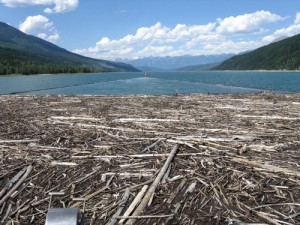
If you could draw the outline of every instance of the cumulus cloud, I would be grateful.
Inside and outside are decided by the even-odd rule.
[[[231,16],[224,19],[218,19],[219,24],[220,24],[216,31],[219,33],[225,33],[230,34],[235,33],[248,33],[259,32],[264,31],[263,25],[273,23],[284,19],[284,18],[276,14],[274,14],[268,11],[257,11],[257,12],[249,14],[240,15],[235,17]]]
[[[205,40],[209,40],[215,27],[215,23],[210,23],[206,25],[194,25],[190,26],[183,24],[178,24],[172,29],[159,23],[149,27],[142,27],[138,29],[135,34],[129,34],[118,40],[111,40],[107,37],[103,37],[97,42],[95,46],[87,49],[78,49],[73,51],[77,53],[98,58],[105,58],[109,59],[120,58],[132,58],[150,56],[155,56],[174,55],[174,52],[182,52],[181,49],[185,46],[188,41],[192,41],[193,46],[199,42],[205,42]],[[178,45],[175,49],[174,45]],[[203,39],[199,38],[200,35]]]
[[[300,24],[300,13],[297,13],[296,16],[296,20],[295,18],[294,24]]]
[[[266,41],[262,40],[262,35],[268,32],[268,25],[286,19],[279,15],[266,11],[258,11],[253,13],[229,17],[222,19],[218,19],[214,22],[206,24],[194,25],[178,24],[171,28],[166,26],[159,22],[151,26],[138,28],[134,34],[129,34],[119,39],[111,39],[108,37],[102,37],[94,46],[84,49],[77,49],[73,51],[76,53],[97,58],[115,59],[126,58],[135,58],[153,56],[177,56],[186,54],[195,55],[221,54],[226,53],[238,53],[260,47],[266,44]],[[295,24],[300,22],[300,15],[296,15]]]
[[[226,41],[218,43],[210,44],[208,44],[203,47],[203,51],[207,53],[208,54],[219,54],[220,52],[223,53],[233,53],[237,54],[243,52],[253,49],[258,48],[262,46],[262,43],[258,41],[238,41],[226,40]],[[230,50],[230,51],[227,50],[231,49]]]
[[[79,3],[79,0],[0,0],[0,3],[4,4],[5,6],[12,7],[19,7],[33,5],[44,5],[49,6],[54,5],[54,7],[52,8],[48,7],[43,11],[46,13],[60,13],[74,10],[75,9],[76,9]]]
[[[264,37],[263,40],[263,41],[268,43],[273,41],[279,38],[284,37],[289,37],[297,34],[300,33],[300,13],[297,13],[295,18],[294,23],[285,28],[282,28],[277,30],[272,34]]]
[[[20,23],[19,28],[22,32],[33,35],[35,35],[43,39],[51,42],[56,43],[59,41],[60,37],[58,32],[55,28],[53,22],[52,22],[46,17],[41,15],[38,15],[34,16],[30,16],[26,18],[24,22]]]

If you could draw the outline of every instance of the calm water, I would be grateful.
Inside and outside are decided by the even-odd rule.
[[[276,93],[300,92],[300,72],[224,72],[207,71],[203,72],[163,72],[151,73],[146,77],[141,73],[118,73],[100,74],[52,75],[18,76],[4,76],[0,77],[0,94],[95,94],[173,94],[177,92],[180,94],[197,93],[234,93],[251,92],[272,91]]]

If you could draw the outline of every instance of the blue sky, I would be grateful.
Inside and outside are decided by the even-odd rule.
[[[11,0],[0,0],[0,20],[9,24],[21,30],[26,33],[31,34],[52,42],[71,51],[88,56],[105,59],[133,58],[155,56],[202,55],[230,53],[237,53],[257,48],[267,44],[281,37],[291,36],[300,33],[300,0]]]

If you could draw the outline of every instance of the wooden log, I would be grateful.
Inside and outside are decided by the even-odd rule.
[[[52,163],[51,161],[51,166],[78,166],[78,164],[73,162],[61,162],[53,161]]]
[[[124,155],[110,155],[112,156],[106,155],[100,155],[88,156],[88,158],[93,159],[109,159],[126,158],[128,157],[133,158],[156,158],[167,157],[170,155],[168,154],[163,154],[165,153],[160,154],[156,154],[155,153],[151,154],[142,154]],[[183,157],[194,156],[202,155],[206,156],[208,155],[202,152],[194,152],[192,153],[180,153],[175,156]],[[74,155],[76,156],[71,156],[72,159],[87,159],[84,157]]]
[[[135,208],[140,202],[144,195],[148,187],[148,185],[144,185],[140,192],[137,195],[128,208],[124,214],[123,217],[128,217],[132,212]],[[120,223],[118,224],[122,224],[124,223],[126,219],[124,218],[118,222]]]
[[[185,121],[174,119],[166,119],[152,118],[154,119],[150,118],[118,118],[120,119],[116,119],[113,121],[120,122],[139,122],[137,123],[146,122],[185,122],[192,123],[192,121]]]
[[[25,173],[20,179],[7,193],[0,201],[0,206],[12,195],[17,188],[19,188],[19,187],[28,176],[32,170],[33,168],[32,164],[31,166],[30,164],[27,168]]]
[[[93,193],[86,195],[82,196],[87,199],[87,201],[97,195],[104,191],[109,187],[106,186]],[[72,205],[71,204],[71,208],[78,208],[82,203],[83,202],[78,202]]]
[[[154,219],[163,218],[174,217],[174,214],[169,214],[171,215],[152,215],[136,216],[117,216],[114,218],[121,219]],[[127,222],[127,224],[128,224],[132,225],[131,224]]]
[[[22,170],[13,177],[5,186],[0,192],[0,198],[4,195],[9,188],[11,188],[14,183],[16,183],[19,178],[25,173],[25,169]]]
[[[159,138],[158,140],[149,146],[148,146],[145,148],[144,148],[142,152],[150,151],[150,149],[154,147],[160,143],[162,141],[167,139],[163,138]]]
[[[185,177],[177,187],[176,189],[172,194],[167,201],[168,204],[170,205],[172,203],[176,196],[183,187],[185,184],[187,180]]]
[[[154,181],[145,195],[140,204],[137,208],[133,213],[132,216],[140,216],[148,203],[151,197],[155,192],[155,191],[161,180],[171,163],[179,147],[178,143],[177,145],[174,146],[165,163],[161,169],[159,173]],[[134,224],[136,221],[136,219],[132,219],[131,223]]]
[[[28,143],[37,142],[40,140],[36,139],[25,139],[23,140],[0,140],[0,143]]]
[[[248,210],[250,211],[248,212],[252,212],[254,213],[260,218],[266,222],[268,222],[268,224],[276,225],[280,225],[280,223],[279,223],[275,220],[267,215],[265,213],[250,209],[252,208],[247,205],[241,202],[238,203]]]
[[[234,162],[241,163],[241,164],[245,164],[254,168],[259,168],[264,169],[270,172],[277,173],[282,173],[289,176],[295,176],[300,177],[300,172],[285,168],[277,166],[264,164],[261,163],[256,161],[252,161],[247,159],[239,158],[231,158],[230,160]]]
[[[77,117],[73,116],[69,117],[59,116],[52,116],[51,119],[58,120],[77,120],[92,121],[103,121],[103,119],[96,118],[90,117]]]
[[[128,200],[130,192],[130,188],[127,188],[122,199],[121,203],[119,204],[119,208],[115,214],[114,214],[109,223],[106,224],[108,225],[115,225],[118,219],[117,217],[120,216],[120,215],[124,208]]]
[[[1,221],[1,224],[3,224],[6,219],[7,217],[8,219],[8,217],[11,212],[12,204],[10,203],[8,207],[4,216]]]
[[[109,186],[111,182],[115,176],[114,174],[107,183],[106,186],[93,193],[89,194],[82,195],[84,196],[82,197],[86,199],[86,201],[87,201],[92,198],[99,194],[107,189],[108,189]],[[70,207],[73,208],[78,208],[82,203],[83,202],[78,202],[74,204]]]

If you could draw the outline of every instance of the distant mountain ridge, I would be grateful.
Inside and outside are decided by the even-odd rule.
[[[107,72],[130,71],[140,71],[132,66],[124,63],[114,62],[104,60],[100,60],[86,57],[70,52],[51,43],[37,37],[30,35],[28,35],[15,28],[8,25],[6,23],[0,22],[0,74],[32,74],[41,73],[86,72]]]
[[[196,71],[194,72],[199,71],[210,70],[215,67],[221,64],[221,62],[217,62],[219,63],[202,64],[198,65],[193,65],[185,67],[179,68],[178,67],[177,71],[189,71],[191,72]]]
[[[244,54],[235,56],[225,61],[212,69],[217,70],[300,70],[300,34],[287,38],[285,38],[282,40],[276,41],[270,44]]]
[[[148,71],[153,71],[172,70],[176,71],[177,69],[190,66],[210,64],[215,63],[219,63],[233,56],[235,54],[222,54],[218,55],[201,55],[195,56],[189,55],[177,56],[171,57],[173,56],[159,57],[149,57],[141,58],[133,60],[119,60],[128,63],[142,70],[148,69]]]

